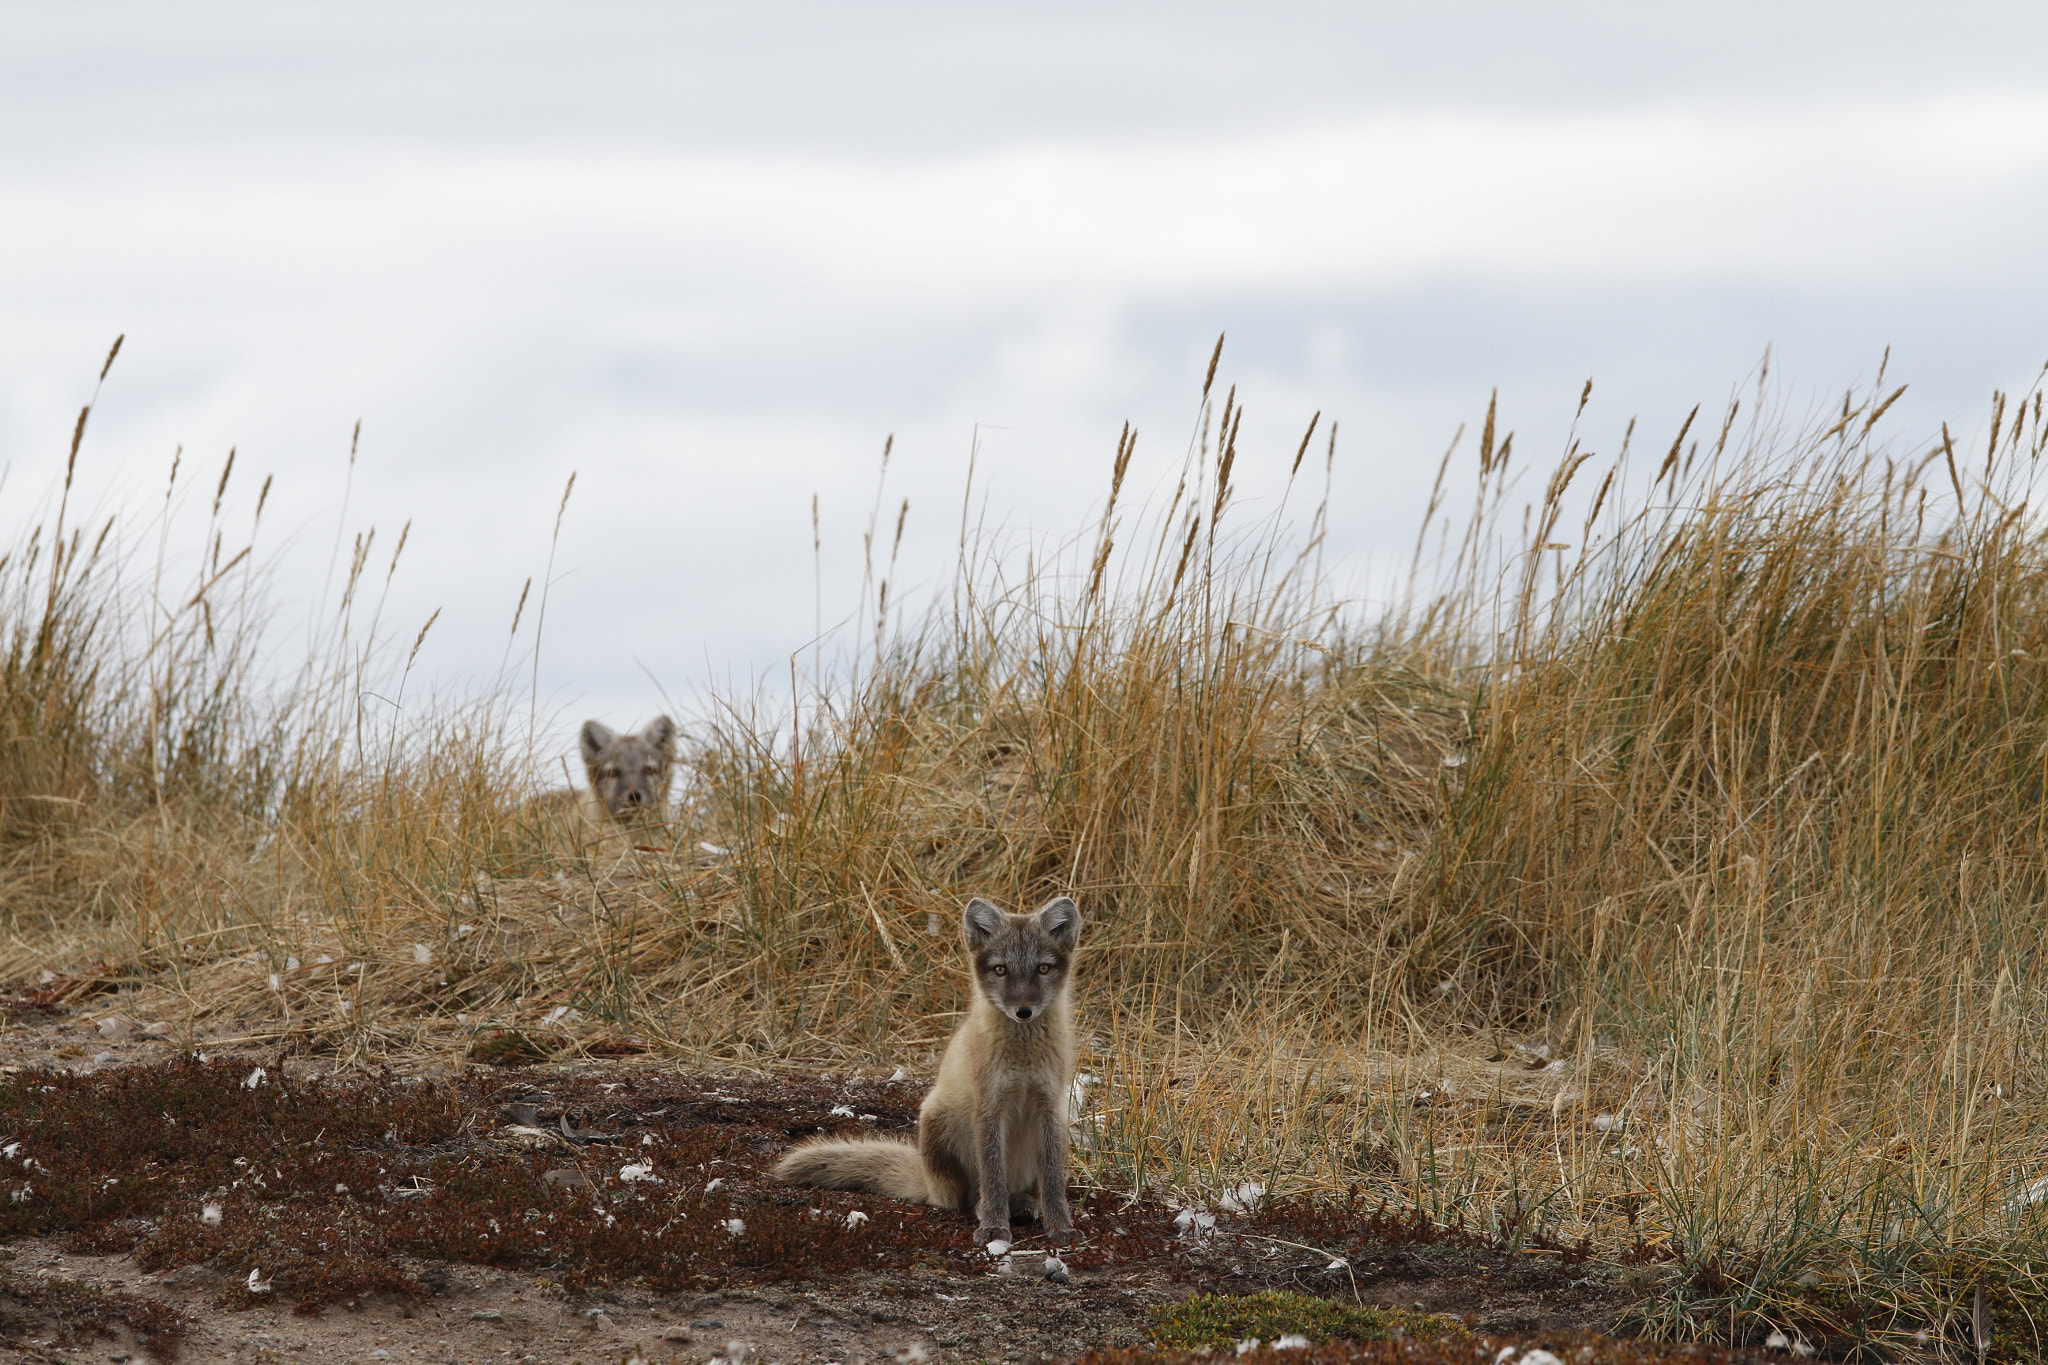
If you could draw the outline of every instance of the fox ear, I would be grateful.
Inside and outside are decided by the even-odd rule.
[[[580,746],[582,755],[586,764],[594,764],[603,750],[615,740],[616,736],[610,728],[595,719],[586,722],[580,733]]]
[[[1036,918],[1041,929],[1064,948],[1071,950],[1077,942],[1081,924],[1081,918],[1076,903],[1070,898],[1062,896],[1050,901],[1036,912]]]
[[[642,730],[641,737],[656,748],[665,757],[672,757],[676,730],[674,723],[667,715],[661,715]]]
[[[1005,916],[1000,909],[984,899],[974,898],[965,907],[962,919],[964,939],[971,950],[978,950],[987,946],[1005,926]]]

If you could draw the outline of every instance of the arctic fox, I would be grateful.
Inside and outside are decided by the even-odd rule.
[[[1066,985],[1082,919],[1073,900],[1059,896],[1031,914],[1008,914],[982,898],[969,901],[962,916],[963,941],[977,989],[966,1017],[948,1046],[932,1089],[920,1109],[917,1143],[887,1138],[817,1138],[791,1149],[773,1171],[785,1183],[858,1190],[975,1214],[977,1244],[1008,1239],[1011,1218],[1036,1216],[1055,1239],[1072,1231],[1072,1215],[1066,1191],[1067,1095],[1075,1067],[1075,1040]]]
[[[595,719],[582,725],[578,743],[588,782],[587,790],[562,789],[537,795],[520,806],[520,823],[547,843],[583,849],[617,846],[663,823],[674,768],[676,727],[664,714],[636,734],[619,735]]]
[[[668,716],[661,715],[637,734],[618,735],[602,723],[591,719],[580,729],[579,746],[592,793],[603,815],[620,821],[636,818],[663,819],[674,764],[675,726]]]

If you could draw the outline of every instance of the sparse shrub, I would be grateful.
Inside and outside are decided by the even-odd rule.
[[[478,1039],[470,1046],[469,1060],[496,1066],[513,1066],[526,1065],[548,1058],[552,1050],[544,1043],[516,1030],[499,1030]]]

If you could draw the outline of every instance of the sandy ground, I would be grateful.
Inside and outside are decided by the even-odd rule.
[[[1027,1269],[976,1278],[867,1274],[831,1282],[734,1288],[694,1296],[617,1292],[572,1298],[546,1279],[484,1268],[453,1265],[428,1272],[437,1292],[419,1302],[380,1295],[304,1317],[283,1306],[229,1312],[214,1302],[235,1277],[201,1265],[148,1275],[126,1258],[71,1256],[42,1239],[14,1243],[16,1273],[50,1275],[161,1299],[182,1308],[193,1322],[179,1359],[203,1362],[533,1362],[537,1365],[606,1365],[639,1357],[650,1365],[743,1358],[760,1362],[996,1361],[1019,1365],[1068,1359],[1087,1350],[1144,1345],[1150,1306],[1192,1291],[1151,1272],[1077,1272],[1069,1286],[1049,1284]],[[1376,1305],[1464,1313],[1476,1328],[1502,1336],[1562,1333],[1605,1326],[1619,1300],[1612,1290],[1541,1274],[1437,1274],[1412,1266],[1361,1282],[1360,1297]],[[75,1352],[38,1354],[30,1337],[19,1360],[153,1360],[131,1337],[115,1337]]]
[[[53,1276],[157,1298],[180,1307],[193,1323],[179,1359],[208,1362],[506,1361],[564,1365],[640,1360],[656,1363],[748,1359],[760,1362],[997,1361],[1020,1365],[1068,1359],[1086,1350],[1144,1345],[1151,1305],[1193,1292],[1150,1270],[1115,1273],[1077,1270],[1070,1285],[1050,1285],[1024,1265],[1010,1275],[970,1279],[913,1274],[865,1274],[838,1281],[734,1288],[694,1296],[623,1292],[571,1297],[547,1279],[470,1266],[437,1266],[422,1273],[437,1291],[419,1302],[381,1294],[305,1317],[280,1306],[230,1312],[215,1301],[236,1277],[211,1267],[187,1266],[158,1275],[141,1273],[127,1257],[71,1256],[40,1238],[13,1244],[16,1273]],[[1358,1298],[1373,1305],[1462,1314],[1475,1329],[1501,1337],[1558,1334],[1606,1328],[1627,1297],[1598,1282],[1575,1282],[1538,1267],[1518,1273],[1476,1268],[1448,1274],[1407,1262],[1359,1280]],[[91,1350],[17,1359],[154,1359],[125,1334],[93,1343]]]
[[[1081,1276],[1065,1287],[1023,1274],[974,1280],[867,1274],[837,1283],[741,1288],[690,1296],[613,1293],[574,1299],[546,1280],[478,1267],[445,1267],[435,1294],[417,1302],[385,1296],[303,1317],[281,1305],[234,1313],[212,1303],[234,1276],[192,1265],[158,1275],[142,1274],[127,1258],[68,1256],[46,1241],[15,1243],[17,1273],[51,1275],[169,1301],[194,1320],[179,1359],[203,1362],[525,1361],[551,1365],[597,1365],[640,1357],[651,1364],[745,1358],[768,1362],[862,1362],[917,1358],[1030,1362],[1068,1358],[1092,1347],[1143,1344],[1148,1306],[1171,1291],[1143,1283],[1144,1276]],[[44,1354],[30,1337],[18,1359],[127,1359],[136,1365],[153,1358],[130,1338],[102,1339],[79,1351]]]

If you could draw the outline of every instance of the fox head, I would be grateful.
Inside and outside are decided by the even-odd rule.
[[[1051,900],[1032,914],[1008,914],[984,899],[971,899],[963,913],[963,938],[978,987],[991,1004],[1012,1020],[1025,1023],[1044,1014],[1059,997],[1067,982],[1071,957],[1077,944],[1081,921],[1075,901],[1063,896]]]
[[[620,736],[596,720],[587,721],[580,733],[580,747],[593,794],[603,803],[610,817],[624,820],[647,812],[659,816],[665,805],[674,762],[675,725],[666,715],[658,717],[639,733]]]

